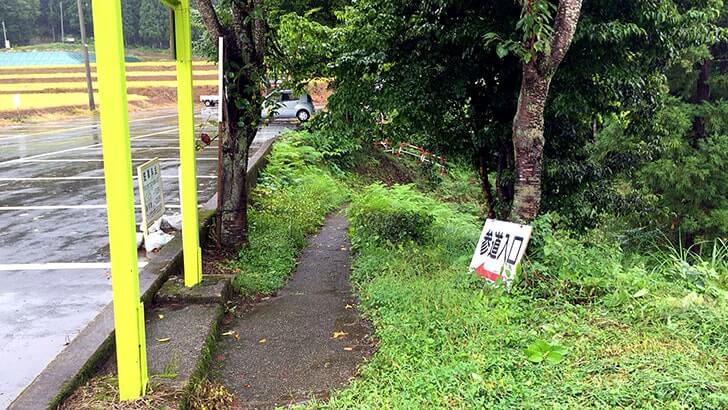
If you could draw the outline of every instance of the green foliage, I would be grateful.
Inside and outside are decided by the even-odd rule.
[[[318,72],[335,77],[328,109],[313,125],[322,131],[319,135],[348,156],[349,150],[386,138],[393,142],[408,141],[445,154],[449,159],[480,166],[477,156],[485,159],[498,209],[509,209],[513,174],[511,128],[520,83],[521,63],[533,53],[547,53],[555,1],[529,2],[531,8],[521,8],[517,2],[463,2],[451,0],[400,2],[389,0],[362,0],[339,12],[340,24],[332,28],[305,21],[300,15],[288,21],[287,34],[299,40],[326,38],[291,55],[306,79]],[[661,124],[655,120],[669,104],[669,75],[676,66],[689,68],[708,55],[712,45],[722,37],[721,1],[665,1],[619,2],[604,0],[585,2],[574,42],[554,79],[546,111],[543,210],[559,212],[578,230],[588,230],[611,216],[629,216],[636,228],[648,228],[665,227],[665,217],[677,202],[653,191],[660,188],[629,183],[644,164],[656,160],[664,150],[664,129],[674,129],[683,124]],[[712,114],[709,127],[721,127],[721,114]],[[707,214],[694,218],[697,226],[717,217]],[[691,75],[685,90],[695,89],[695,76]],[[605,156],[591,151],[607,147]],[[714,78],[716,92],[720,95],[719,78]],[[717,226],[704,226],[715,234]]]
[[[320,152],[328,164],[337,168],[345,168],[352,167],[356,161],[355,156],[362,147],[359,140],[346,133],[340,133],[325,129],[318,129],[317,125],[322,118],[316,115],[311,122],[303,127],[309,131],[302,135],[306,138],[306,143],[310,145]],[[323,121],[328,120],[323,117]],[[316,125],[311,126],[312,123]]]
[[[7,33],[7,39],[14,45],[25,44],[37,34],[37,28],[35,24],[35,20],[39,15],[39,0],[3,0],[0,4],[0,19],[5,22]],[[55,7],[59,7],[56,2]]]
[[[669,214],[664,217],[663,226],[671,223],[687,232],[694,233],[702,237],[713,238],[728,232],[728,174],[725,167],[728,162],[728,135],[720,135],[698,142],[698,149],[693,149],[687,141],[681,141],[660,158],[648,164],[639,172],[648,188],[659,197],[658,201],[667,208]]]
[[[691,284],[650,268],[652,258],[625,254],[609,236],[598,231],[582,236],[566,231],[555,214],[538,219],[523,280],[508,295],[465,272],[481,223],[413,190],[396,187],[388,191],[400,190],[395,201],[424,203],[433,220],[432,237],[420,244],[411,242],[399,247],[369,240],[361,229],[352,229],[352,240],[360,243],[352,277],[361,300],[360,310],[373,322],[379,349],[348,388],[333,395],[329,403],[315,406],[340,409],[397,408],[543,408],[545,403],[556,403],[557,408],[691,408],[716,409],[728,407],[728,365],[724,359],[728,351],[728,299],[707,292],[697,293]],[[725,248],[719,243],[712,264],[725,266]],[[366,194],[353,197],[353,210],[370,200]],[[447,230],[451,226],[461,226],[461,230]],[[694,269],[700,262],[689,261]]]
[[[232,267],[238,272],[233,284],[245,295],[270,294],[282,287],[289,275],[293,272],[298,251],[305,245],[305,238],[319,226],[326,214],[340,205],[346,198],[346,189],[319,166],[320,154],[310,147],[301,144],[299,136],[289,134],[284,140],[276,143],[269,163],[260,178],[258,186],[252,192],[253,205],[249,211],[250,229],[249,233],[250,243],[242,251]]]
[[[170,22],[168,9],[158,0],[141,0],[139,15],[139,25],[138,34],[142,44],[162,48],[169,43],[169,26]]]
[[[551,344],[541,339],[539,339],[528,346],[524,352],[530,362],[539,363],[545,361],[552,364],[557,364],[563,361],[566,351],[564,347],[557,344]]]
[[[367,244],[374,243],[405,244],[409,241],[424,243],[431,235],[432,224],[434,219],[427,209],[427,201],[422,201],[422,197],[415,194],[412,186],[395,186],[390,189],[385,188],[382,184],[368,186],[362,193],[358,194],[355,201],[348,211],[348,216],[352,223],[352,229],[357,240],[353,242],[354,246],[360,246],[364,245],[360,240],[365,239]]]
[[[552,216],[547,214],[534,223],[534,236],[529,246],[529,259],[526,264],[525,291],[533,297],[552,298],[563,298],[571,303],[591,303],[597,298],[619,289],[629,289],[635,286],[630,279],[635,274],[622,265],[624,255],[618,244],[600,235],[595,235],[593,243],[589,241],[590,237],[577,237],[567,230],[552,228]]]
[[[678,281],[683,285],[699,293],[707,293],[716,297],[724,297],[728,296],[724,289],[728,289],[728,242],[721,239],[715,239],[714,241],[695,244],[689,248],[683,247],[680,240],[676,244],[661,248],[659,252],[655,252],[655,258],[658,262],[654,271],[663,275],[669,280]],[[698,251],[694,248],[704,248]]]

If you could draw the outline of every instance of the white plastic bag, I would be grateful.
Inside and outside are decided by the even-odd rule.
[[[160,230],[153,232],[149,232],[146,239],[147,239],[144,244],[147,252],[152,252],[159,249],[173,239],[173,235],[166,234]]]
[[[180,231],[182,230],[182,217],[181,213],[174,213],[176,214],[168,215],[163,215],[161,219],[172,228],[175,230]]]

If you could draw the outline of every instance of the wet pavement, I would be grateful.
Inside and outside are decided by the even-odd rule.
[[[212,370],[214,380],[223,384],[235,397],[236,402],[233,407],[237,409],[269,409],[299,404],[313,398],[325,400],[331,391],[344,387],[357,372],[357,368],[372,351],[369,323],[362,319],[356,308],[357,302],[350,285],[350,244],[347,233],[349,225],[343,212],[335,212],[327,217],[320,232],[308,238],[308,245],[298,258],[296,270],[289,282],[276,296],[264,300],[249,309],[231,309],[222,326],[224,332],[232,331],[237,337],[225,337],[219,342]]]
[[[0,128],[0,408],[5,408],[45,367],[111,300],[111,286],[108,262],[105,198],[100,134],[96,118],[86,118],[48,123],[26,124]],[[167,214],[179,211],[177,116],[173,110],[131,114],[130,121],[133,167],[153,158],[160,157]],[[214,194],[217,165],[217,146],[211,146],[198,153],[197,164],[199,202],[204,203]],[[251,149],[251,155],[263,141],[273,138],[290,125],[280,123],[261,129]],[[144,264],[145,256],[140,254],[140,262]]]

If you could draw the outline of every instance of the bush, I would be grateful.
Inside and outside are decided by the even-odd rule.
[[[572,303],[588,303],[621,287],[631,288],[628,278],[630,272],[626,272],[622,263],[624,258],[623,252],[617,243],[600,236],[600,240],[590,243],[587,236],[577,237],[567,230],[553,228],[555,216],[547,214],[541,217],[533,223],[534,230],[532,240],[529,246],[529,256],[524,268],[523,286],[534,297],[563,297]]]
[[[395,186],[389,189],[380,184],[374,184],[366,188],[355,200],[348,212],[349,217],[352,223],[352,229],[355,233],[353,242],[355,246],[373,243],[383,243],[398,244],[410,241],[421,244],[427,241],[431,235],[431,230],[434,219],[428,212],[420,196],[415,193],[411,186]]]

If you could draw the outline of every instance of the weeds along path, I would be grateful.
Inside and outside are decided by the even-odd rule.
[[[347,235],[348,221],[340,211],[327,216],[322,231],[310,238],[298,261],[297,269],[287,286],[275,296],[262,301],[245,312],[234,314],[230,323],[225,324],[222,329],[224,333],[216,354],[213,378],[226,386],[236,399],[236,408],[251,409],[264,409],[314,399],[326,399],[330,391],[345,386],[357,372],[357,367],[370,352],[369,325],[359,316],[349,282],[350,264],[350,246]]]

